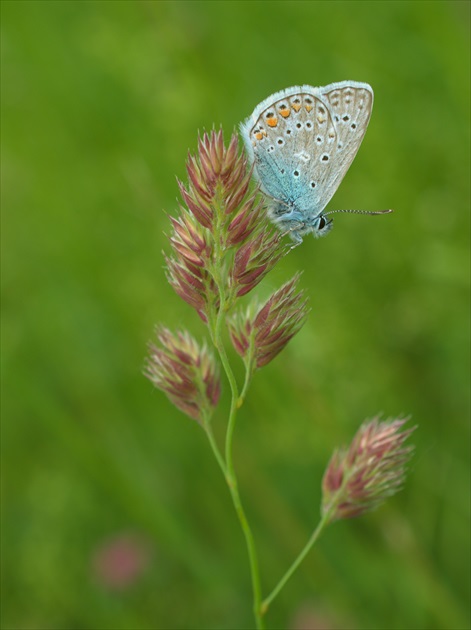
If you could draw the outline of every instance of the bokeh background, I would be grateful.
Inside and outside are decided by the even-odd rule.
[[[469,58],[469,2],[3,2],[2,7],[2,467],[2,627],[8,629],[65,629],[252,628],[251,591],[244,542],[225,486],[201,428],[181,414],[141,374],[147,343],[157,322],[205,336],[203,325],[166,283],[163,262],[169,214],[177,210],[177,176],[184,179],[186,152],[196,148],[198,130],[222,126],[227,137],[259,102],[278,89],[304,83],[319,85],[346,79],[370,82],[375,91],[375,108],[364,143],[329,208],[396,209],[386,217],[336,216],[334,231],[325,240],[308,239],[284,259],[257,290],[262,299],[299,269],[313,308],[307,324],[280,357],[256,375],[236,430],[235,457],[243,497],[259,547],[264,590],[267,594],[305,542],[318,519],[321,475],[334,447],[349,441],[364,417],[412,414],[417,450],[404,491],[370,516],[332,525],[272,607],[266,620],[271,629],[469,629]],[[219,438],[223,433],[228,400],[226,385],[220,413],[214,421]]]

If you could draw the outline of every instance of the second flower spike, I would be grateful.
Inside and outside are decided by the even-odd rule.
[[[232,343],[238,354],[251,364],[251,368],[262,367],[272,361],[291,339],[302,327],[309,311],[303,291],[296,291],[300,274],[296,274],[292,279],[272,294],[265,304],[256,310],[253,306],[245,313],[238,313],[229,321],[229,327]]]

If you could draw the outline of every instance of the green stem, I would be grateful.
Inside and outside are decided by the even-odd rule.
[[[218,463],[222,471],[225,478],[227,478],[227,469],[224,460],[214,437],[210,423],[208,418],[204,418],[203,422],[203,426],[207,435],[211,448]]]
[[[324,528],[328,524],[330,517],[330,513],[325,513],[321,519],[318,525],[312,534],[305,546],[292,564],[273,590],[268,597],[265,598],[261,605],[262,614],[266,613],[270,605],[288,581],[304,559],[319,537]]]
[[[225,451],[225,456],[227,467],[229,471],[233,471],[232,454],[232,438],[236,419],[237,403],[239,396],[237,383],[234,374],[230,365],[224,345],[222,341],[221,329],[224,316],[224,304],[221,298],[221,305],[216,322],[214,338],[214,342],[229,383],[232,397],[228,425],[226,434]]]
[[[238,400],[238,408],[240,408],[245,400],[245,399],[251,379],[255,369],[255,362],[254,358],[255,352],[253,335],[251,335],[250,342],[247,355],[244,360],[245,370],[245,375],[244,384]]]
[[[214,342],[217,349],[231,389],[231,405],[226,436],[225,452],[226,466],[226,479],[235,509],[245,537],[250,566],[254,601],[253,608],[257,629],[262,630],[264,626],[261,611],[261,592],[258,562],[254,538],[246,517],[239,494],[237,480],[232,457],[232,440],[239,400],[238,387],[221,338],[221,330],[224,313],[223,293],[221,290],[221,305],[214,332]]]
[[[264,626],[261,609],[261,592],[258,561],[254,539],[242,505],[238,489],[237,479],[232,458],[232,443],[237,411],[240,401],[237,383],[228,358],[222,339],[222,329],[228,309],[233,300],[231,294],[226,292],[227,277],[223,262],[224,252],[220,236],[220,232],[222,224],[223,212],[216,213],[218,218],[214,233],[214,255],[211,273],[217,285],[220,303],[216,316],[212,312],[208,325],[213,343],[217,350],[231,389],[231,404],[225,443],[225,463],[222,457],[213,436],[211,429],[206,424],[206,429],[211,446],[225,477],[238,518],[242,528],[246,543],[249,559],[252,583],[253,597],[253,609],[257,630],[263,630]],[[248,385],[246,374],[246,382],[244,386],[244,396]]]

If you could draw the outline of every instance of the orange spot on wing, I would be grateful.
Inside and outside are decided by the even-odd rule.
[[[305,104],[305,107],[308,113],[309,112],[313,109],[313,106],[308,104]]]
[[[276,127],[278,123],[278,119],[275,117],[271,117],[266,120],[267,124],[271,127]]]
[[[255,138],[258,140],[262,140],[264,136],[265,135],[261,132],[257,132],[256,134],[255,132]]]
[[[290,115],[290,111],[289,109],[285,107],[286,108],[280,108],[279,112],[282,117],[285,118],[289,117]]]
[[[299,103],[294,103],[293,102],[292,107],[295,112],[298,112],[301,108],[301,104]]]

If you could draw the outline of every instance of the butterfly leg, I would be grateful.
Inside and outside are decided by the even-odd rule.
[[[283,237],[289,234],[291,238],[294,242],[290,249],[293,249],[298,246],[303,242],[303,237],[302,239],[301,233],[305,226],[305,223],[297,222],[289,227],[288,229],[283,232],[281,236]]]
[[[295,243],[292,247],[296,247],[303,242],[303,236],[306,232],[306,224],[303,215],[299,212],[295,210],[291,210],[291,211],[276,215],[271,215],[272,221],[281,229],[283,237],[289,234],[291,238]]]
[[[303,241],[303,239],[300,233],[293,228],[289,231],[291,237],[294,242],[291,246],[290,250],[291,250],[299,246]]]

